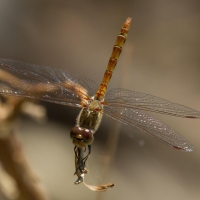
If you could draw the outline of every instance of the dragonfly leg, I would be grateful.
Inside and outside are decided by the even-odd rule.
[[[86,157],[82,159],[84,166],[86,165],[86,162],[91,152],[91,145],[88,145],[88,153]]]
[[[85,148],[85,150],[82,148],[80,148],[76,146],[74,147],[75,157],[75,165],[76,169],[75,174],[78,174],[78,170],[81,173],[87,173],[87,169],[85,168],[86,162],[91,152],[91,145],[88,145],[88,153],[84,158],[84,154],[86,150]]]
[[[89,155],[91,152],[91,147],[92,146],[88,145],[88,153],[84,158],[84,154],[86,150],[87,149],[76,147],[76,146],[74,147],[75,157],[75,166],[76,170],[74,174],[78,176],[78,178],[75,182],[75,184],[79,184],[83,182],[84,178],[84,173],[85,175],[88,171],[85,167],[87,159],[88,159]]]

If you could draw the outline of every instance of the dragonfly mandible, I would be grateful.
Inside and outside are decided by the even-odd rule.
[[[106,93],[107,87],[126,39],[130,26],[131,18],[127,18],[118,35],[102,81],[98,88],[97,84],[93,81],[77,75],[73,75],[68,72],[63,70],[45,66],[40,66],[33,64],[29,64],[18,61],[6,59],[0,59],[1,68],[6,68],[12,72],[17,78],[13,80],[0,79],[0,94],[19,96],[37,99],[59,104],[81,108],[75,127],[70,131],[70,136],[75,147],[75,159],[76,173],[78,180],[74,183],[78,184],[83,181],[83,175],[88,172],[85,167],[87,159],[91,151],[91,145],[94,138],[94,134],[98,129],[101,122],[102,116],[105,116],[143,132],[147,133],[160,141],[174,148],[188,152],[193,151],[194,147],[182,136],[168,126],[157,119],[145,113],[145,111],[150,111],[179,117],[190,118],[200,118],[200,112],[191,108],[148,94],[128,90],[119,88],[111,89]],[[87,148],[87,154],[85,157],[83,149]]]

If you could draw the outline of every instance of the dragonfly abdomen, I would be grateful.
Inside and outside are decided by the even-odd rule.
[[[129,29],[130,28],[131,18],[127,18],[127,19],[123,25],[121,29],[119,34],[118,35],[114,46],[113,49],[111,56],[109,60],[107,68],[104,74],[104,76],[99,88],[95,95],[95,99],[102,100],[103,100],[107,89],[108,84],[111,78],[119,57],[121,53],[123,47],[126,40]]]

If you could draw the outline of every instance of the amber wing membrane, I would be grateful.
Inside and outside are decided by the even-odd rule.
[[[95,99],[102,100],[103,100],[107,89],[108,84],[111,78],[113,72],[117,63],[119,57],[122,51],[122,49],[126,40],[129,29],[130,28],[131,18],[127,18],[127,19],[123,25],[121,29],[119,34],[118,35],[114,46],[113,49],[111,56],[108,63],[106,71],[105,71],[103,79],[98,90],[95,95]]]
[[[77,107],[81,107],[82,105],[81,101],[80,94],[79,95],[73,90],[71,90],[67,88],[60,87],[59,85],[53,84],[46,82],[41,83],[43,82],[38,83],[37,81],[33,80],[25,80],[27,81],[19,80],[0,80],[0,94],[11,95],[30,98],[34,98],[40,100],[42,100],[59,104]]]
[[[52,102],[72,106],[77,106],[81,107],[88,98],[95,93],[97,87],[96,83],[90,80],[77,75],[72,75],[66,71],[50,67],[44,66],[40,66],[7,59],[0,59],[1,69],[7,69],[8,72],[10,72],[16,76],[16,78],[12,80],[1,77],[0,84],[0,93],[3,94],[34,98]]]

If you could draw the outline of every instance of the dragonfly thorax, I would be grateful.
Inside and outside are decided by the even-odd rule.
[[[70,135],[71,138],[74,144],[79,147],[83,147],[89,145],[93,142],[93,135],[97,130],[100,124],[102,117],[102,113],[103,107],[100,101],[92,99],[91,100],[80,112],[77,118],[77,123],[75,127],[71,130]]]
[[[103,107],[100,101],[92,98],[92,99],[90,102],[89,101],[87,106],[88,112],[98,112],[102,111]]]

